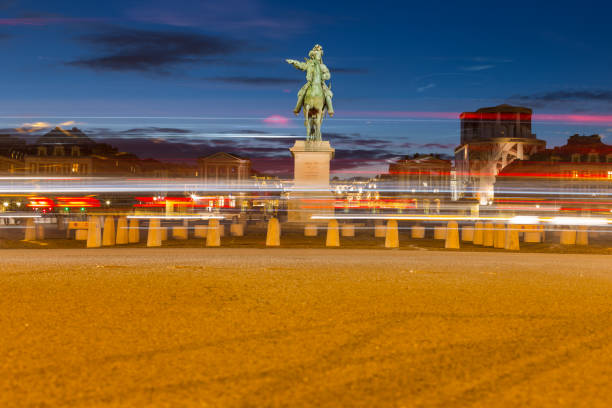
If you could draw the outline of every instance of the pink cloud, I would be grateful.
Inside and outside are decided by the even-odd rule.
[[[290,120],[289,118],[279,115],[271,115],[262,120],[265,124],[275,126],[286,126],[289,124]]]

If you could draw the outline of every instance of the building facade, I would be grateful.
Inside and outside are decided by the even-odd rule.
[[[457,196],[476,198],[482,204],[491,203],[493,198],[495,178],[500,171],[515,160],[525,160],[545,148],[545,141],[538,140],[531,130],[532,109],[505,105],[493,107],[480,109],[475,112],[465,112],[460,115],[461,127],[461,145],[455,149],[455,166],[457,181]]]
[[[251,160],[244,158],[237,155],[223,152],[218,152],[206,157],[198,158],[199,173],[202,179],[207,183],[215,184],[220,183],[238,184],[246,182],[251,177]]]

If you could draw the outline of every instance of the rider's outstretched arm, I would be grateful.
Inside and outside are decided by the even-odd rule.
[[[303,62],[300,62],[296,60],[290,59],[286,59],[286,62],[292,65],[297,69],[304,71],[307,69],[307,64]]]

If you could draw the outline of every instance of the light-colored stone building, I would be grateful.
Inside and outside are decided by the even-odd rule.
[[[207,183],[215,184],[220,183],[238,184],[246,182],[251,177],[251,160],[244,158],[237,155],[223,152],[218,152],[206,157],[198,158],[199,173],[202,179]]]

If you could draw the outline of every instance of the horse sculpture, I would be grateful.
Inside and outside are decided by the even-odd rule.
[[[323,118],[325,114],[326,105],[325,96],[323,92],[320,65],[316,60],[313,64],[312,80],[304,96],[303,108],[306,128],[307,132],[307,141],[322,141],[321,130],[321,126]]]

